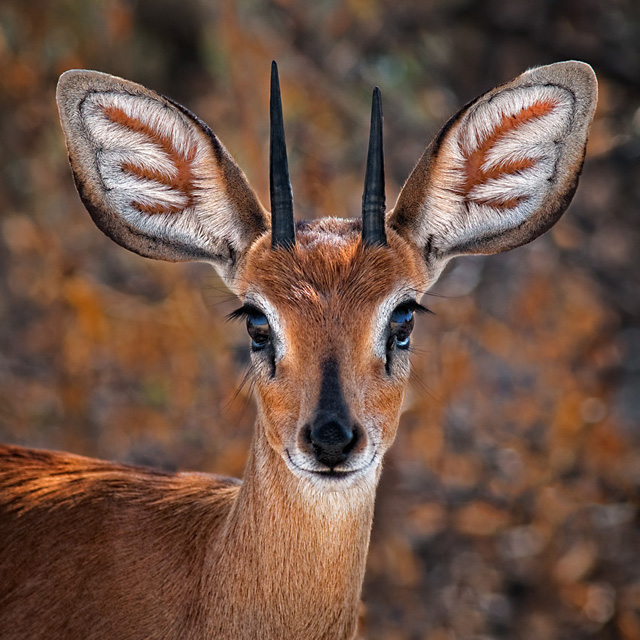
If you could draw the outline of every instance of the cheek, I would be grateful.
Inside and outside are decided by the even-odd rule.
[[[255,387],[260,411],[264,419],[263,422],[269,444],[275,450],[281,454],[284,449],[289,438],[294,434],[299,413],[299,396],[295,389],[291,388],[287,383],[275,382],[258,382]]]
[[[396,382],[385,381],[375,383],[370,386],[365,395],[364,402],[365,413],[371,420],[381,426],[381,440],[385,447],[391,446],[396,434],[405,392],[405,384]]]

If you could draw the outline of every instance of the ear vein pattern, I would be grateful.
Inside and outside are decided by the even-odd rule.
[[[92,132],[96,138],[108,137],[112,141],[116,135],[116,144],[110,148],[100,168],[105,178],[114,178],[119,188],[131,193],[131,205],[143,213],[153,214],[164,213],[177,213],[194,205],[195,194],[193,166],[197,151],[196,144],[189,138],[187,128],[166,110],[158,110],[157,106],[149,101],[149,105],[126,96],[109,96],[109,102],[98,102],[99,110],[95,115],[109,121],[105,127],[96,122]],[[160,113],[149,114],[149,109]],[[117,136],[112,126],[117,126]]]
[[[516,136],[519,128],[534,120],[543,118],[547,115],[557,106],[557,102],[549,100],[544,100],[539,102],[522,106],[519,112],[504,114],[503,120],[495,124],[492,130],[485,133],[484,139],[474,148],[461,150],[466,160],[466,180],[464,186],[463,193],[469,195],[475,188],[492,181],[497,181],[502,177],[509,174],[513,175],[534,167],[537,162],[537,158],[513,154],[508,155],[492,152],[499,143],[505,143],[510,135]],[[513,208],[525,200],[528,196],[517,196],[509,198],[476,197],[476,201],[480,204],[486,204],[494,207],[506,209]]]
[[[570,124],[573,111],[573,97],[566,89],[552,86],[521,87],[518,91],[506,91],[495,96],[490,101],[482,102],[472,109],[461,128],[458,142],[464,174],[462,194],[472,209],[479,206],[481,214],[484,208],[501,209],[510,215],[520,218],[528,213],[530,208],[537,205],[538,195],[543,192],[541,184],[552,178],[556,168],[556,158],[560,152],[554,141],[565,136]]]

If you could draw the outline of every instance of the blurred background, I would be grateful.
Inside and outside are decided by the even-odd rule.
[[[531,66],[572,58],[592,63],[600,80],[600,99],[580,188],[567,214],[555,228],[533,244],[501,256],[457,260],[425,302],[437,315],[421,318],[415,342],[414,378],[397,441],[387,458],[378,501],[364,594],[366,617],[363,638],[397,640],[640,638],[640,100],[640,4],[635,0],[360,0],[272,1],[154,0],[2,0],[0,7],[0,440],[133,463],[242,475],[255,412],[247,385],[238,391],[249,353],[244,327],[225,324],[224,318],[237,304],[208,266],[160,264],[125,252],[97,231],[74,191],[53,98],[58,74],[71,67],[93,68],[132,79],[175,98],[207,121],[242,167],[263,201],[267,203],[268,79],[271,58],[279,60],[296,216],[359,216],[372,87],[379,84],[383,94],[389,205],[431,137],[460,105]]]

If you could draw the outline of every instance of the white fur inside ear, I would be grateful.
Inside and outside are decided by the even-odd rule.
[[[473,105],[452,128],[443,141],[432,190],[426,203],[431,221],[430,230],[446,240],[449,245],[442,247],[462,246],[478,237],[489,236],[517,227],[539,208],[553,189],[565,139],[570,135],[575,109],[575,96],[567,88],[549,84],[507,88]]]
[[[78,106],[88,139],[95,150],[96,168],[103,196],[108,206],[119,213],[131,226],[152,237],[162,237],[207,249],[212,238],[224,237],[236,242],[240,240],[237,228],[230,223],[231,204],[228,200],[207,137],[178,109],[152,98],[118,92],[90,92]]]

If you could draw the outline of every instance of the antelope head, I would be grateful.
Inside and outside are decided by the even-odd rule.
[[[294,223],[277,68],[272,65],[270,181],[271,214],[264,209],[239,168],[207,125],[178,104],[139,85],[99,72],[74,70],[62,75],[56,95],[78,192],[98,227],[121,246],[147,257],[173,261],[197,260],[211,263],[243,304],[232,316],[246,319],[259,412],[258,433],[282,472],[312,491],[340,491],[363,485],[375,486],[384,453],[394,440],[408,378],[411,335],[415,314],[425,310],[419,301],[451,258],[464,254],[488,254],[508,250],[533,240],[558,221],[576,189],[597,94],[595,75],[588,64],[567,61],[534,69],[472,101],[456,114],[429,145],[404,186],[394,208],[386,214],[382,144],[382,113],[379,89],[374,90],[370,139],[361,218],[326,218]]]

